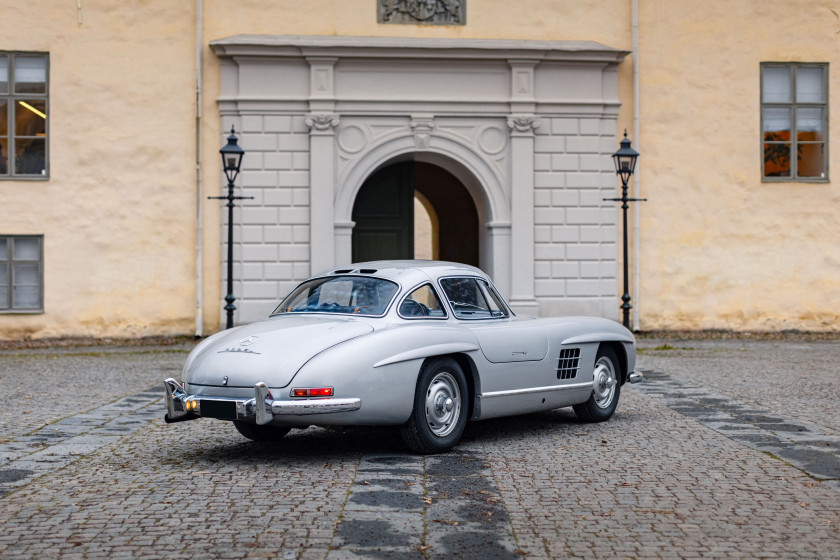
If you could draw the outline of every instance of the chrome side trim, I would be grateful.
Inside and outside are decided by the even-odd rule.
[[[589,387],[592,387],[592,382],[585,382],[583,383],[579,383],[556,386],[539,387],[513,390],[489,392],[481,394],[481,398],[484,399],[511,396],[536,393],[557,391],[571,389],[577,389]]]

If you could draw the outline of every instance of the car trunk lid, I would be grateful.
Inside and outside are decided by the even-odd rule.
[[[191,365],[186,377],[189,384],[236,388],[251,387],[260,380],[270,387],[285,387],[304,364],[323,350],[372,331],[371,325],[350,318],[294,315],[280,315],[261,322],[233,329],[227,335],[223,335],[202,351]]]

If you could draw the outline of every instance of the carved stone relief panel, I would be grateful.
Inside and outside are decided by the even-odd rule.
[[[466,0],[377,0],[377,22],[389,24],[444,25],[466,25]]]

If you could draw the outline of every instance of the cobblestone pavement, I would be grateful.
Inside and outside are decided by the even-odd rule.
[[[470,424],[461,445],[451,454],[426,457],[408,454],[393,429],[294,430],[279,444],[256,444],[243,439],[228,423],[206,420],[167,425],[162,422],[163,400],[148,390],[180,370],[186,349],[102,349],[60,352],[10,351],[0,354],[0,385],[4,402],[0,440],[0,548],[1,558],[418,558],[840,558],[840,490],[831,474],[840,428],[836,377],[840,343],[705,341],[641,341],[639,368],[652,373],[642,385],[622,387],[620,409],[609,423],[580,424],[568,410]],[[782,456],[789,449],[818,452],[827,472],[817,473],[814,464]]]

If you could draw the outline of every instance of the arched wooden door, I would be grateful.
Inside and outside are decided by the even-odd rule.
[[[352,217],[355,224],[352,237],[352,262],[391,259],[414,259],[414,197],[417,190],[433,207],[437,219],[435,236],[438,241],[438,259],[479,266],[479,221],[475,203],[467,190],[459,180],[443,168],[424,162],[399,162],[377,171],[363,184],[355,200]]]
[[[352,237],[352,262],[392,259],[414,259],[414,221],[413,217],[414,181],[414,162],[404,162],[391,165],[374,173],[362,186],[355,200],[352,217],[355,224]]]

